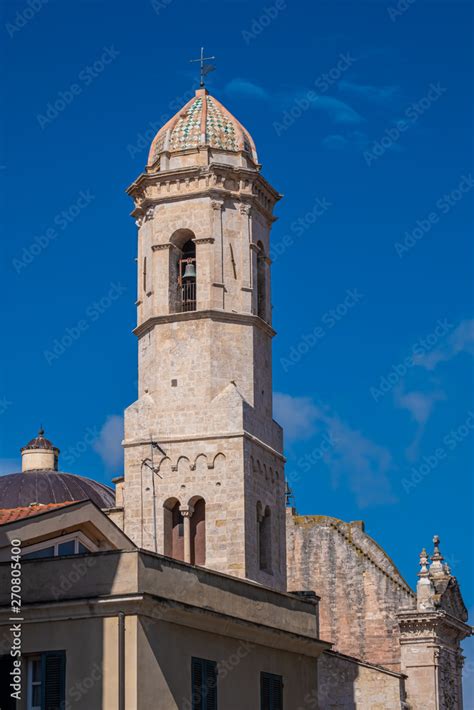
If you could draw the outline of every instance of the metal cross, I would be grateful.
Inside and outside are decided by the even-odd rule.
[[[204,49],[205,48],[201,47],[201,55],[199,59],[190,60],[191,63],[200,62],[200,88],[204,87],[205,83],[204,82],[204,78],[209,72],[214,70],[214,67],[211,65],[206,65],[205,62],[217,58],[214,56],[204,57]]]

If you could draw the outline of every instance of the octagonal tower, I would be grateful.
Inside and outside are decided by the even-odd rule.
[[[281,197],[261,175],[254,142],[244,127],[205,89],[201,89],[158,133],[152,143],[146,169],[127,190],[135,203],[133,213],[138,229],[138,285],[137,304],[138,370],[138,400],[125,411],[125,532],[139,545],[186,561],[267,584],[278,589],[286,589],[284,460],[282,453],[282,430],[272,419],[272,337],[270,289],[270,237],[274,205]]]

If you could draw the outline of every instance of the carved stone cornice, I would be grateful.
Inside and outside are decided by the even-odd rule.
[[[215,309],[209,310],[183,312],[166,314],[158,316],[152,316],[136,327],[133,332],[139,337],[151,330],[154,326],[163,324],[194,320],[208,319],[220,322],[235,323],[258,327],[266,333],[270,338],[277,334],[270,325],[254,314],[246,313],[237,313]]]
[[[158,251],[169,249],[175,249],[176,247],[173,243],[169,242],[165,243],[152,245],[152,250],[153,252]]]
[[[211,237],[207,237],[203,238],[196,238],[191,240],[197,245],[198,244],[212,244],[215,242],[215,238]]]
[[[263,177],[260,172],[240,166],[213,163],[207,166],[193,166],[150,173],[142,173],[126,191],[135,200],[135,209],[131,215],[137,217],[147,207],[160,203],[191,199],[210,195],[219,199],[231,198],[244,201],[248,206],[252,206],[271,224],[276,218],[272,215],[273,206],[282,196]],[[174,193],[172,185],[180,185]]]
[[[439,642],[443,641],[453,645],[472,634],[472,628],[460,620],[441,610],[423,612],[417,611],[402,611],[398,615],[400,630],[400,642],[405,643],[412,638],[428,637],[437,639]]]

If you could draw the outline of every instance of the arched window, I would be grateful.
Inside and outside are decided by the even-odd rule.
[[[258,316],[264,320],[267,318],[266,297],[266,267],[267,267],[265,254],[263,245],[260,240],[257,245],[259,249],[257,256],[257,310]]]
[[[196,258],[196,248],[194,240],[195,236],[191,230],[187,229],[178,229],[171,235],[170,242],[174,247],[170,253],[169,268],[169,293],[170,313],[196,310],[196,271],[197,267]]]
[[[172,498],[164,503],[164,554],[175,559],[184,560],[184,520],[180,510],[180,503],[176,498]]]
[[[191,563],[198,565],[205,565],[206,557],[206,524],[205,503],[204,499],[200,498],[194,504],[194,509],[190,523],[191,549]]]
[[[260,569],[270,573],[272,570],[271,533],[271,512],[268,505],[264,510],[260,502],[258,502],[257,507],[258,546],[259,566]]]
[[[179,310],[184,312],[196,310],[196,249],[194,241],[190,239],[183,245],[178,264]]]

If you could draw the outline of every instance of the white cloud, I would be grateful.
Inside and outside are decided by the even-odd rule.
[[[345,125],[350,125],[363,123],[366,120],[348,104],[336,98],[325,95],[318,95],[312,102],[312,107],[316,110],[323,112],[336,124]]]
[[[284,430],[286,439],[291,440],[306,439],[314,434],[316,428],[315,423],[319,416],[319,409],[309,397],[292,397],[291,395],[280,393],[274,393],[274,401],[275,417]]]
[[[330,150],[341,150],[353,148],[358,151],[363,150],[367,147],[370,141],[366,133],[359,131],[349,131],[346,135],[338,134],[332,134],[325,137],[322,141],[323,147]]]
[[[291,441],[308,438],[317,432],[331,442],[331,447],[325,451],[323,459],[331,474],[334,487],[346,484],[355,496],[356,503],[361,509],[370,505],[396,502],[389,477],[389,473],[393,466],[392,456],[388,450],[367,438],[359,431],[353,429],[336,415],[332,414],[327,407],[318,406],[308,397],[293,397],[287,394],[275,393],[275,416],[284,428],[286,438]]]
[[[355,82],[351,82],[346,80],[341,80],[338,85],[339,90],[344,94],[365,100],[368,102],[379,105],[391,105],[395,100],[399,99],[400,94],[400,90],[398,86],[378,86],[359,84]]]
[[[268,92],[262,87],[254,83],[241,78],[235,78],[226,84],[225,88],[225,92],[230,95],[244,96],[248,96],[265,100],[269,98]]]
[[[124,423],[123,416],[115,415],[109,415],[101,429],[100,434],[93,444],[93,448],[99,455],[108,469],[119,468],[123,468],[123,449],[121,445],[124,433]]]
[[[416,364],[428,370],[434,370],[439,363],[451,360],[459,354],[465,352],[465,353],[474,354],[474,319],[466,319],[460,323],[441,346],[421,356],[416,359]]]
[[[403,392],[400,388],[394,391],[395,404],[400,408],[407,410],[415,421],[420,425],[425,425],[432,413],[435,403],[445,399],[444,393],[439,390],[427,393],[419,391]]]

